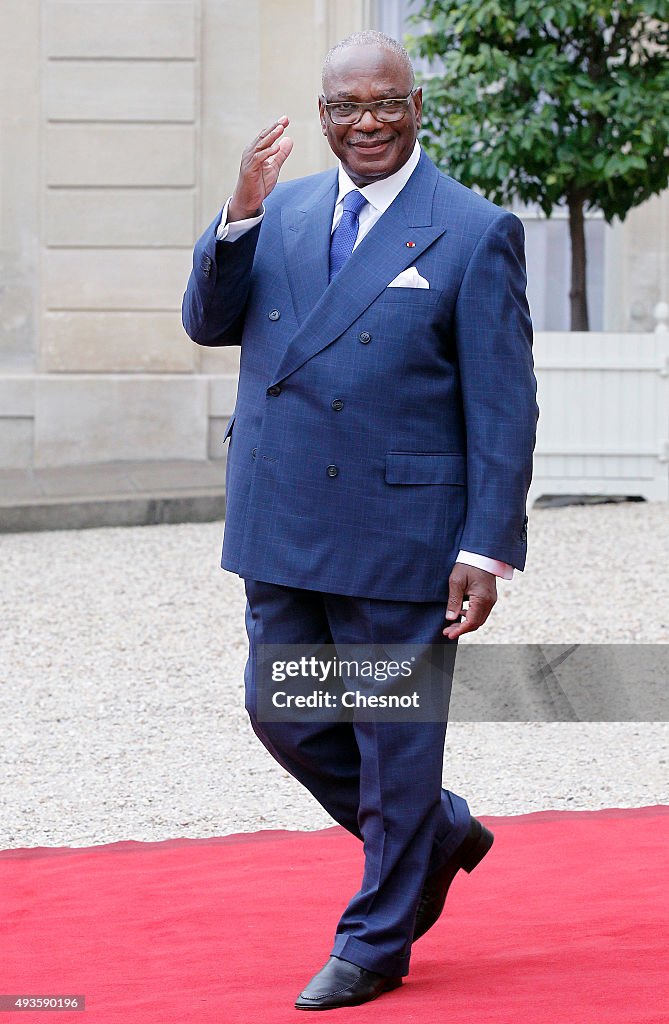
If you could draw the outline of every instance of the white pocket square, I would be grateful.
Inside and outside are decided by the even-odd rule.
[[[420,275],[416,267],[412,266],[402,271],[387,287],[416,288],[429,289],[430,286],[428,281]]]

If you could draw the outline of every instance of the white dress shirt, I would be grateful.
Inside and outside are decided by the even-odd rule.
[[[338,176],[338,196],[334,211],[331,233],[341,220],[344,198],[349,192],[358,189],[368,203],[360,210],[358,232],[354,248],[358,245],[396,198],[409,180],[419,161],[422,152],[417,140],[412,154],[400,169],[388,177],[359,188],[350,178],[340,162]],[[506,580],[512,579],[514,570],[511,565],[478,553],[460,550],[456,562],[480,568]],[[230,197],[223,208],[222,215],[216,234],[217,241],[234,242],[260,222],[264,215],[264,206],[259,216],[227,224],[227,219]]]

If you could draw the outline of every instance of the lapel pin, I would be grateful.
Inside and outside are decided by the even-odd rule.
[[[407,241],[406,243],[406,247],[410,248],[414,248],[416,245],[417,244],[413,241]]]

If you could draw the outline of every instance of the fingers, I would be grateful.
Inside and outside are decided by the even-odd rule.
[[[279,170],[290,154],[293,148],[293,141],[288,137],[282,137],[277,144],[276,150],[271,157],[271,161]]]
[[[292,140],[282,135],[289,122],[288,116],[282,116],[271,125],[261,131],[245,150],[242,155],[238,179],[233,195],[233,202],[228,209],[228,216],[231,221],[243,219],[257,215],[266,197],[276,184],[281,167],[292,150]]]
[[[257,174],[265,164],[273,163],[276,168],[280,168],[292,149],[294,143],[287,137],[281,138],[289,122],[288,118],[284,116],[272,125],[262,131],[245,151],[242,160],[242,171],[253,174]]]
[[[283,116],[274,123],[261,131],[251,144],[250,149],[256,152],[261,152],[273,146],[285,130],[289,122],[288,116]]]
[[[459,636],[465,633],[477,630],[487,620],[494,603],[486,599],[470,596],[469,601],[469,607],[465,610],[463,620],[444,629],[443,634],[450,639],[455,639]]]
[[[478,629],[487,619],[497,599],[495,576],[486,571],[460,563],[456,563],[449,579],[449,597],[445,617],[451,623],[442,630],[443,635],[452,640],[465,633]],[[455,621],[463,611],[463,601],[468,594],[469,604],[460,623]]]
[[[463,601],[467,579],[466,572],[462,570],[462,566],[456,563],[449,579],[449,596],[446,611],[446,619],[453,621],[461,614]]]
[[[289,138],[284,136],[270,148],[265,150],[259,150],[255,155],[256,163],[265,164],[272,164],[279,169],[293,150],[293,141]]]

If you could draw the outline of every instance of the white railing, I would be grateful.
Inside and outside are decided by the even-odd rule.
[[[669,500],[669,332],[665,323],[666,313],[661,303],[656,310],[657,326],[655,333],[564,332],[538,332],[534,349],[540,411],[533,481],[529,497],[530,504],[542,495],[615,495],[640,496],[650,500]]]

